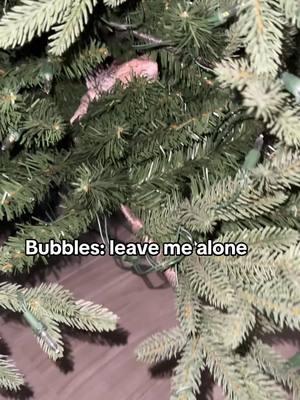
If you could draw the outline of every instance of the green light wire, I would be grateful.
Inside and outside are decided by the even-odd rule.
[[[148,266],[144,265],[147,269],[142,269],[141,265],[143,266],[140,262],[138,256],[132,263],[132,269],[139,275],[146,275],[152,272],[162,272],[167,269],[175,266],[176,270],[176,277],[177,273],[178,264],[183,260],[185,256],[183,255],[177,257],[171,261],[165,260],[159,263],[156,262],[152,256],[147,255],[145,256]],[[97,221],[99,229],[99,233],[102,241],[107,247],[109,243],[109,236],[107,226],[107,219],[105,215],[104,220],[104,234],[102,227],[99,216],[97,214]],[[193,239],[191,233],[181,226],[179,226],[176,233],[176,240],[178,243],[183,232],[187,240],[191,243],[193,243]],[[124,262],[130,262],[126,258],[130,256],[120,256],[120,259]]]

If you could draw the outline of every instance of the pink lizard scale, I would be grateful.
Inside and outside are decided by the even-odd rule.
[[[125,88],[134,76],[139,77],[143,77],[150,81],[157,80],[159,75],[157,63],[145,57],[140,57],[118,65],[114,63],[107,69],[101,69],[90,75],[86,80],[87,92],[81,99],[80,105],[72,117],[69,123],[73,124],[77,120],[79,120],[87,113],[90,102],[96,100],[106,93],[109,93],[114,87],[117,81],[120,81]],[[128,206],[124,205],[121,205],[121,209],[123,214],[129,223],[134,233],[137,233],[143,226],[143,222],[134,215]],[[175,288],[177,281],[177,276],[174,268],[170,268],[163,272],[165,276],[171,285]],[[152,242],[151,238],[145,238],[147,241]],[[157,258],[160,259],[161,255]]]
[[[119,65],[113,64],[107,69],[101,69],[88,77],[86,81],[87,91],[85,95],[81,99],[80,105],[72,117],[69,123],[73,124],[77,120],[79,120],[87,113],[90,102],[96,100],[104,94],[112,91],[117,81],[121,82],[124,87],[126,87],[134,77],[143,77],[150,81],[156,80],[158,77],[158,64],[154,61],[142,57],[140,58],[134,59]]]

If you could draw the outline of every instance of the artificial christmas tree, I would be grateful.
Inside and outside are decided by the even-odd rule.
[[[179,326],[151,337],[137,349],[138,359],[151,362],[180,355],[172,383],[171,399],[195,399],[200,385],[202,371],[207,368],[231,400],[286,399],[284,388],[292,390],[295,400],[300,397],[300,383],[295,367],[279,356],[260,339],[266,332],[281,332],[285,327],[300,331],[299,202],[300,166],[299,149],[299,44],[300,8],[298,0],[192,1],[153,0],[146,2],[79,0],[47,0],[5,1],[0,27],[1,67],[1,110],[0,131],[2,142],[1,219],[12,222],[12,233],[1,248],[0,269],[6,274],[26,272],[40,257],[24,255],[24,242],[29,239],[45,242],[74,239],[93,224],[121,208],[140,240],[196,245],[211,240],[220,244],[244,243],[249,251],[243,256],[201,253],[147,256],[148,270],[166,272],[175,286]],[[45,349],[52,355],[62,351],[56,322],[68,322],[71,326],[93,328],[93,311],[98,309],[90,306],[88,315],[68,300],[62,288],[19,289],[7,283],[2,286],[1,305],[23,312],[28,322],[39,335]],[[20,382],[12,369],[2,373],[2,382],[15,388]],[[27,302],[41,293],[49,293],[43,307],[32,308]],[[127,255],[137,273],[143,273],[140,257]],[[111,328],[115,319],[109,314],[109,325],[100,319],[100,327]],[[45,325],[52,334],[46,337]],[[63,300],[57,303],[58,292]],[[109,241],[107,232],[102,239]]]

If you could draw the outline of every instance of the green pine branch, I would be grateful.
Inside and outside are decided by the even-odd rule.
[[[111,312],[105,308],[101,306],[88,301],[80,300],[76,302],[76,311],[75,315],[71,320],[69,325],[76,327],[79,329],[91,331],[91,332],[96,331],[100,332],[105,331],[110,331],[115,329],[117,320],[116,316]]]
[[[83,47],[79,47],[76,51],[71,51],[73,48],[66,54],[62,58],[59,63],[60,70],[67,78],[71,80],[75,79],[79,79],[83,77],[87,77],[96,67],[104,61],[109,54],[109,51],[105,45],[93,39],[89,44]],[[58,60],[54,57],[53,63],[57,62]]]
[[[232,179],[231,177],[217,182],[207,189],[202,195],[194,196],[192,201],[183,203],[181,207],[181,216],[183,223],[189,229],[196,230],[200,228],[203,233],[211,232],[218,221],[235,221],[239,219],[248,219],[269,213],[287,200],[288,196],[282,191],[278,191],[273,194],[267,194],[263,195],[261,190],[256,190],[251,183],[250,179],[245,186],[243,183],[243,178],[238,174],[236,178]]]
[[[110,7],[116,7],[126,2],[128,0],[104,0],[104,4]]]
[[[17,129],[24,115],[26,108],[24,95],[21,95],[19,88],[15,85],[8,85],[0,88],[0,139],[3,140],[7,135],[9,131],[9,128],[13,128]]]
[[[254,400],[255,399],[264,400],[262,399],[270,398],[278,400],[287,399],[287,394],[280,385],[279,385],[269,376],[261,371],[257,365],[252,358],[247,354],[246,357],[239,359],[240,369],[244,378],[245,386],[247,389],[249,394],[249,398]]]
[[[71,8],[67,14],[65,14],[62,24],[53,28],[53,30],[56,32],[49,37],[50,41],[49,46],[50,48],[49,53],[58,56],[63,54],[76,40],[84,29],[85,25],[87,24],[89,15],[93,12],[93,9],[97,3],[97,0],[74,0],[72,4]]]
[[[300,325],[299,291],[295,289],[294,285],[286,280],[273,278],[273,279],[267,282],[259,283],[244,284],[243,288],[238,290],[239,295],[252,305],[261,313],[266,315],[273,320],[282,330],[286,327],[293,329],[299,329]]]
[[[266,373],[270,375],[279,383],[290,390],[291,390],[295,399],[299,397],[300,393],[300,379],[297,371],[289,367],[287,363],[287,360],[282,357],[276,352],[268,345],[264,343],[260,340],[256,340],[252,345],[250,353],[253,358],[259,367]]]
[[[67,125],[61,116],[59,111],[55,104],[47,99],[38,99],[29,109],[28,115],[22,126],[23,131],[20,142],[22,144],[27,148],[36,147],[43,148],[55,145],[62,139],[66,132]]]
[[[40,242],[45,243],[53,239],[58,241],[62,239],[71,240],[77,237],[82,233],[86,231],[97,215],[117,208],[124,203],[128,190],[128,184],[124,177],[124,173],[115,174],[115,171],[105,169],[99,163],[98,166],[90,167],[83,165],[75,168],[74,174],[71,174],[72,180],[70,184],[72,190],[69,194],[69,199],[65,199],[61,206],[63,211],[62,215],[53,221],[47,222],[39,220],[34,224],[30,223],[19,225],[17,235],[9,237],[7,242],[0,250],[0,268],[3,272],[10,273],[14,270],[21,271],[32,266],[40,256],[27,256],[23,253],[26,239],[35,239]],[[72,159],[65,160],[71,169],[73,165]]]
[[[288,93],[283,91],[284,88],[282,80],[258,75],[257,70],[245,60],[232,60],[228,59],[218,63],[215,69],[217,75],[217,79],[223,87],[228,87],[237,89],[242,92],[244,105],[248,108],[249,112],[254,114],[257,119],[261,119],[271,129],[271,133],[283,141],[289,146],[297,146],[299,143],[299,107],[295,105],[292,107],[287,103]]]
[[[196,337],[189,340],[184,349],[178,364],[175,369],[174,373],[174,377],[172,377],[171,386],[171,400],[195,400],[201,384],[201,375],[205,365],[202,349],[202,342]]]
[[[255,171],[253,171],[255,178],[261,187],[270,192],[283,189],[289,189],[292,187],[299,187],[300,171],[299,153],[298,150],[293,150],[286,148],[282,148],[277,150],[271,159],[259,165]]]
[[[36,36],[40,36],[41,34],[50,30],[52,26],[63,21],[64,16],[69,13],[73,3],[73,0],[55,0],[50,2],[47,0],[41,0],[37,1],[33,0],[23,0],[20,5],[15,6],[6,14],[2,18],[0,22],[0,47],[5,49],[17,46],[21,46],[30,41]]]
[[[47,331],[57,347],[57,351],[54,351],[43,337],[37,337],[38,341],[44,351],[54,360],[63,356],[63,342],[59,324],[63,323],[71,327],[88,331],[95,332],[110,331],[116,329],[117,320],[117,316],[105,308],[89,301],[79,300],[75,300],[71,292],[56,284],[42,284],[38,287],[25,289],[18,285],[3,282],[0,286],[0,307],[16,312],[23,312],[20,296],[25,299],[28,308],[36,318],[44,324]]]
[[[262,400],[270,397],[279,400],[284,398],[284,392],[271,380],[267,376],[260,373],[258,368],[254,362],[246,361],[238,355],[231,353],[223,348],[222,344],[207,334],[201,338],[203,351],[206,358],[206,364],[210,372],[213,374],[215,381],[222,385],[223,390],[230,399],[237,400],[253,400],[257,399]]]
[[[202,350],[206,358],[206,364],[215,381],[219,382],[224,390],[232,400],[254,400],[254,398],[249,397],[249,392],[245,386],[245,382],[241,373],[237,358],[223,348],[221,344],[217,343],[206,335],[202,339]]]
[[[299,28],[300,26],[300,6],[298,1],[296,0],[279,0],[279,5],[288,20],[290,21]]]
[[[15,367],[11,360],[10,360],[3,356],[0,356],[0,386],[3,388],[8,390],[15,391],[19,390],[24,383],[24,379],[22,375],[20,373]]]
[[[186,344],[186,337],[183,332],[180,328],[176,327],[167,331],[160,332],[155,334],[148,338],[144,341],[136,348],[135,352],[138,359],[139,360],[149,363],[155,363],[162,360],[166,359],[170,359],[178,355]]]
[[[58,172],[63,172],[60,168],[65,161],[65,157],[58,157],[54,154],[46,153],[37,153],[32,155],[24,154],[22,158],[4,163],[0,169],[2,174],[0,180],[1,188],[0,197],[1,195],[0,206],[0,219],[12,220],[26,212],[32,212],[37,203],[40,203],[48,192],[53,181],[58,183],[62,176],[58,177]]]
[[[216,265],[211,261],[199,256],[193,255],[185,258],[183,262],[182,268],[190,282],[191,287],[196,294],[202,297],[211,304],[217,307],[223,308],[227,307],[234,302],[234,291],[229,279],[216,262]]]
[[[252,66],[258,74],[267,74],[276,75],[280,61],[280,57],[282,49],[281,46],[283,35],[283,20],[277,8],[278,6],[277,1],[273,0],[265,1],[259,0],[255,2],[240,0],[238,11],[238,26],[239,34],[243,39],[244,45],[249,56]]]
[[[233,350],[237,349],[238,347],[248,339],[254,328],[256,324],[256,317],[255,312],[251,304],[238,299],[234,305],[234,306],[228,308],[228,314],[224,317],[222,327],[220,331],[221,336],[224,338],[224,346],[225,346]]]
[[[26,256],[24,252],[25,250],[25,241],[29,239],[35,239],[41,242],[49,242],[50,239],[58,240],[63,239],[70,240],[84,232],[94,219],[94,217],[89,210],[83,209],[80,210],[75,207],[66,211],[64,215],[51,222],[46,222],[40,221],[36,224],[28,224],[20,225],[16,236],[10,236],[4,246],[1,247],[0,252],[0,270],[5,273],[10,273],[16,270],[23,271],[32,267],[40,256]]]
[[[179,284],[176,291],[177,319],[179,320],[181,328],[187,336],[190,335],[195,335],[199,329],[201,322],[201,313],[202,309],[199,299],[192,291],[188,280],[181,277]]]
[[[43,86],[45,79],[44,73],[45,67],[49,66],[49,61],[43,57],[39,58],[33,57],[27,57],[24,59],[22,59],[16,63],[11,64],[5,71],[5,73],[1,82],[1,86],[4,88],[11,87],[11,88],[15,87],[19,90],[25,88],[31,88],[35,86]]]

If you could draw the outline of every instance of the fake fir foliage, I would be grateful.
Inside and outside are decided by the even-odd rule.
[[[34,238],[41,242],[76,238],[98,218],[105,217],[126,204],[143,223],[139,238],[146,234],[158,242],[206,242],[209,238],[219,242],[246,242],[249,252],[244,256],[210,256],[166,257],[152,262],[152,270],[163,271],[173,268],[177,275],[176,298],[178,326],[154,335],[141,344],[136,351],[138,359],[150,363],[179,356],[172,380],[171,400],[194,400],[201,389],[201,374],[206,368],[231,400],[286,399],[286,390],[292,391],[295,400],[300,398],[300,382],[297,370],[264,342],[264,334],[289,328],[300,331],[299,209],[300,205],[299,110],[300,86],[299,51],[300,8],[297,0],[192,1],[152,0],[145,2],[66,0],[61,1],[26,0],[4,2],[0,24],[0,81],[1,197],[0,218],[13,224],[14,229],[0,249],[0,270],[11,279],[15,273],[26,273],[38,260],[38,256],[30,257],[24,254],[24,240]],[[6,282],[5,275],[0,290],[0,306],[22,314],[51,358],[55,359],[64,352],[59,324],[64,323],[75,328],[92,330],[113,329],[117,318],[106,310],[86,302],[74,300],[71,294],[60,286],[51,285],[28,289]],[[141,76],[133,78],[125,88],[118,82],[110,92],[98,93],[98,101],[91,105],[86,116],[70,125],[70,121],[86,89],[82,82],[101,64],[104,69],[115,58],[120,64],[145,53],[159,65],[160,78],[150,82]],[[15,390],[22,384],[22,378],[9,361],[0,359],[0,384]]]

